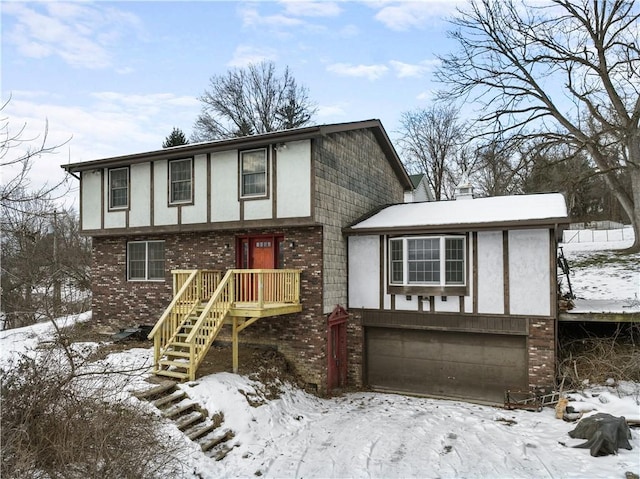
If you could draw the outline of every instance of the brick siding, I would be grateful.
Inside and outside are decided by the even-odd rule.
[[[528,341],[529,387],[543,392],[549,392],[553,389],[555,382],[555,367],[556,357],[555,334],[555,320],[552,318],[531,318],[529,321],[529,334]]]

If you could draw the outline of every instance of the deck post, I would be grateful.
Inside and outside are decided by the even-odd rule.
[[[239,350],[238,338],[239,334],[238,333],[238,318],[234,317],[232,325],[232,361],[233,373],[236,374],[238,373],[239,361],[239,353],[238,348]]]
[[[264,306],[264,271],[257,272],[258,276],[258,308],[262,309]]]

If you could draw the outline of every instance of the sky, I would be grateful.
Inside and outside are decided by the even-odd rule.
[[[379,118],[393,140],[397,135],[401,113],[430,105],[438,85],[433,76],[439,55],[455,50],[455,44],[447,38],[448,18],[461,3],[456,0],[425,0],[418,2],[376,1],[290,1],[98,2],[1,2],[1,91],[4,133],[15,134],[24,128],[22,148],[42,142],[46,130],[48,146],[57,146],[55,153],[39,159],[31,173],[33,186],[63,177],[59,165],[160,149],[165,138],[178,126],[189,137],[202,106],[198,98],[207,89],[211,77],[264,60],[273,61],[280,73],[287,65],[298,82],[306,87],[318,110],[313,122],[319,125]],[[18,146],[8,153],[14,155],[22,151]]]

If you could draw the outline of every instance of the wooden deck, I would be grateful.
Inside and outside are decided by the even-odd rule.
[[[233,269],[225,273],[207,270],[173,270],[173,299],[151,332],[148,337],[154,340],[154,374],[181,379],[194,380],[196,370],[224,325],[230,324],[232,328],[233,356],[233,368],[236,373],[238,369],[238,348],[240,332],[262,318],[296,313],[302,310],[300,299],[300,270],[251,270]]]

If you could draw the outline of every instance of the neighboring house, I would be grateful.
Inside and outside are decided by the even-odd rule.
[[[361,386],[362,331],[359,324],[347,318],[338,305],[347,305],[347,245],[342,230],[361,216],[386,204],[400,203],[412,184],[379,120],[308,127],[239,138],[196,144],[67,165],[63,167],[80,180],[80,211],[82,232],[93,238],[93,318],[99,323],[121,328],[141,324],[154,324],[156,372],[193,379],[197,365],[214,339],[230,339],[276,347],[294,364],[309,386],[321,393],[346,382],[348,353],[348,383]],[[183,363],[185,371],[176,368]]]
[[[424,173],[410,175],[410,179],[412,184],[412,190],[405,193],[405,203],[429,201],[434,201],[434,197],[428,184],[427,177]]]
[[[568,222],[565,201],[561,194],[524,195],[473,199],[469,184],[458,187],[458,200],[391,205],[345,229],[348,236],[349,286],[348,308],[353,321],[361,323],[364,331],[364,384],[376,389],[502,403],[505,390],[551,390],[555,381],[557,307],[556,249],[563,225]]]

